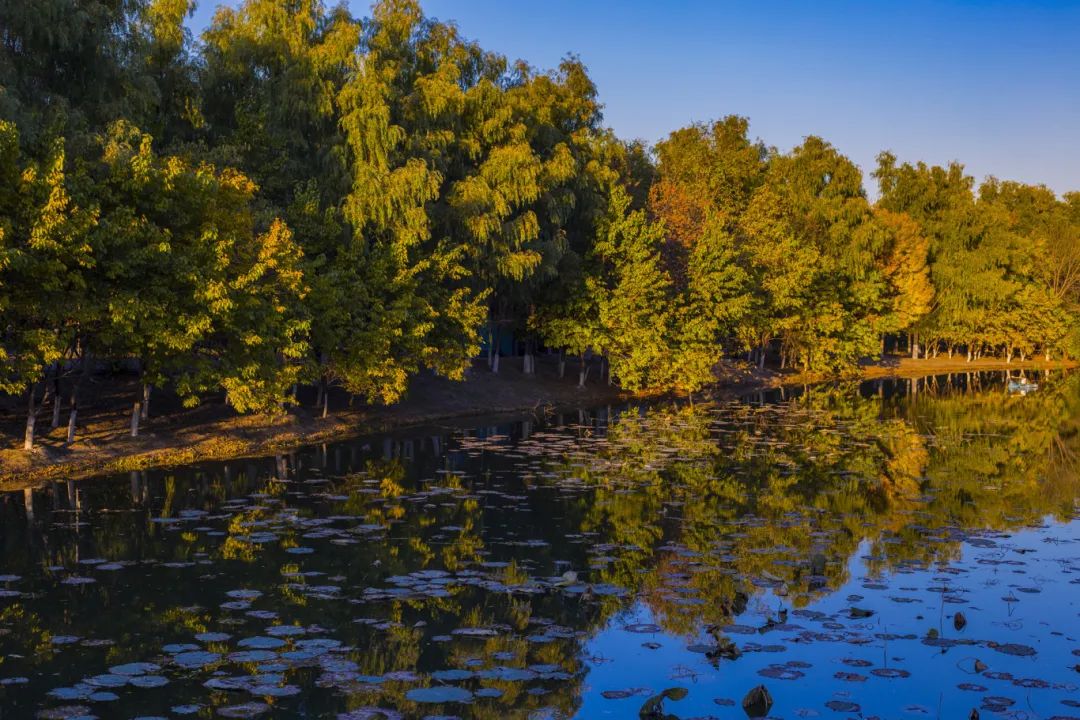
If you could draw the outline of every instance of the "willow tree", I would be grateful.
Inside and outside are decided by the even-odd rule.
[[[585,222],[573,224],[590,206],[582,191],[599,113],[594,88],[580,63],[569,59],[554,73],[538,73],[522,63],[511,67],[506,59],[460,37],[455,27],[424,18],[417,2],[400,0],[376,4],[364,38],[363,55],[340,97],[354,183],[343,207],[354,234],[362,238],[361,252],[381,259],[369,264],[384,269],[377,281],[386,285],[387,311],[372,317],[373,325],[391,327],[381,350],[399,376],[394,393],[401,393],[405,378],[424,366],[459,378],[476,350],[486,314],[490,331],[529,311],[537,285],[557,279],[560,263],[576,241],[580,250],[586,243]]]
[[[157,138],[160,145],[173,148],[195,141],[205,126],[200,95],[199,70],[200,60],[190,30],[186,24],[196,9],[196,0],[149,0],[144,9],[136,15],[138,36],[136,63],[140,67],[143,85],[148,95],[147,106],[137,116],[126,118],[134,121]]]
[[[364,65],[385,79],[381,99],[393,125],[405,134],[400,146],[405,157],[421,160],[438,176],[438,192],[426,209],[431,243],[437,252],[459,253],[468,275],[453,283],[487,304],[489,333],[513,322],[514,318],[528,313],[536,292],[546,283],[557,280],[561,261],[573,252],[584,253],[593,218],[603,205],[595,199],[596,184],[590,177],[600,115],[595,88],[580,62],[570,57],[554,72],[538,72],[523,63],[509,64],[506,59],[460,37],[455,27],[426,19],[415,2],[402,0],[377,4],[365,45]],[[489,337],[492,348],[498,338]]]
[[[273,0],[246,0],[237,7],[218,6],[212,22],[202,35],[202,113],[205,118],[205,133],[214,161],[236,165],[258,183],[260,201],[280,212],[289,206],[300,189],[314,188],[322,206],[338,204],[350,181],[343,162],[344,137],[336,101],[358,51],[361,29],[342,4],[328,10],[321,0],[306,0],[284,3]]]
[[[608,183],[619,173],[631,185],[630,173],[642,171],[640,149],[620,142],[612,133],[600,129],[601,114],[596,88],[579,58],[566,57],[555,71],[539,72],[519,62],[514,66],[506,82],[505,104],[512,110],[511,121],[505,128],[505,142],[523,142],[520,149],[531,157],[537,172],[527,193],[523,194],[502,224],[505,229],[523,228],[528,232],[516,238],[505,236],[474,257],[476,281],[493,290],[489,304],[492,319],[515,322],[518,329],[528,329],[528,317],[546,304],[560,298],[573,287],[572,275],[592,245],[596,224],[606,209]],[[533,372],[534,339],[526,334],[525,372]],[[504,259],[529,258],[526,267]],[[507,195],[497,184],[488,184],[495,193]]]
[[[479,352],[477,331],[483,319],[485,294],[466,286],[465,249],[456,238],[435,235],[432,228],[432,205],[441,197],[444,178],[435,161],[440,142],[448,143],[452,134],[438,127],[439,120],[454,122],[458,115],[450,105],[459,87],[445,77],[458,78],[459,63],[467,67],[475,51],[452,41],[437,28],[428,34],[417,5],[408,2],[377,4],[365,41],[366,53],[356,59],[339,97],[352,183],[342,208],[352,233],[335,258],[327,261],[325,296],[334,308],[326,364],[349,392],[392,403],[405,392],[409,378],[425,366],[452,378],[461,378],[470,358]],[[440,65],[440,49],[451,54]],[[435,74],[425,79],[425,69]],[[420,133],[420,123],[430,129]]]
[[[56,136],[66,137],[68,154],[79,155],[91,143],[93,134],[115,119],[144,112],[152,101],[155,90],[142,65],[145,36],[140,22],[150,4],[147,0],[6,0],[0,7],[0,117],[17,122],[24,144],[43,151]]]
[[[545,254],[545,263],[527,282],[514,285],[502,297],[518,298],[516,308],[525,321],[528,332],[552,348],[559,350],[558,375],[564,377],[567,354],[578,357],[578,382],[583,387],[591,369],[585,358],[590,351],[601,353],[606,332],[600,321],[600,307],[607,297],[605,288],[597,274],[596,240],[612,222],[613,188],[626,194],[624,213],[645,209],[650,185],[654,177],[653,169],[640,143],[623,143],[609,131],[582,132],[589,140],[589,146],[583,147],[584,165],[576,179],[572,195],[566,195],[572,210],[562,227],[563,244],[556,252]],[[527,367],[532,361],[527,354]]]

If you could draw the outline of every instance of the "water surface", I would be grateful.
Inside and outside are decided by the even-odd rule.
[[[389,718],[633,718],[650,698],[672,688],[662,712],[680,718],[744,718],[743,698],[761,684],[773,699],[769,717],[968,718],[974,708],[985,718],[1080,718],[1080,483],[1080,376],[1043,378],[1038,393],[1010,396],[1000,375],[962,375],[921,380],[825,386],[716,404],[604,408],[465,429],[435,428],[304,449],[289,456],[132,474],[0,495],[0,718],[272,717]]]

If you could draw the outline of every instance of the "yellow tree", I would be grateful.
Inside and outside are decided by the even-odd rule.
[[[931,279],[928,259],[929,241],[923,234],[919,224],[906,215],[876,207],[874,214],[875,226],[883,233],[882,246],[878,254],[880,269],[888,284],[887,296],[889,308],[881,327],[881,333],[910,332],[914,330],[918,322],[931,311],[935,293]]]

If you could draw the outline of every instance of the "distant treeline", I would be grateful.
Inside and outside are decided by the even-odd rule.
[[[963,168],[902,164],[884,152],[874,173],[881,200],[869,202],[859,168],[817,136],[785,154],[749,137],[747,120],[734,116],[676,131],[654,148],[621,140],[602,126],[601,103],[583,64],[573,56],[546,73],[482,49],[449,24],[425,18],[416,0],[382,0],[364,21],[315,0],[246,0],[235,10],[223,6],[199,39],[184,28],[193,0],[7,0],[0,13],[0,391],[26,399],[28,448],[40,406],[64,402],[73,439],[80,385],[95,360],[134,360],[145,389],[168,386],[189,404],[217,390],[240,412],[276,409],[292,401],[297,384],[336,385],[371,402],[394,403],[422,369],[458,379],[486,341],[494,370],[500,332],[524,340],[527,373],[539,346],[600,359],[609,379],[627,388],[697,389],[711,381],[718,360],[734,356],[814,371],[842,369],[901,340],[910,353],[1018,356],[1080,354],[1080,193],[1060,199],[1045,187],[989,180],[976,190]]]

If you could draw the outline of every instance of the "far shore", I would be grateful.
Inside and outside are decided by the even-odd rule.
[[[162,400],[138,439],[129,437],[126,397],[122,392],[100,399],[102,409],[96,412],[73,446],[63,447],[63,428],[39,434],[39,446],[30,454],[15,446],[16,414],[2,417],[10,447],[0,449],[0,491],[12,491],[53,481],[83,479],[92,476],[209,461],[270,455],[305,445],[335,441],[404,427],[445,423],[472,417],[534,413],[542,416],[558,409],[591,407],[657,396],[625,392],[592,376],[585,388],[577,387],[577,372],[568,367],[566,377],[558,378],[554,362],[546,358],[537,363],[536,375],[523,375],[519,362],[505,362],[498,376],[477,365],[461,383],[430,377],[417,378],[406,401],[390,407],[350,406],[346,395],[333,394],[329,415],[322,419],[301,396],[301,405],[280,416],[238,416],[219,402],[208,402],[191,411]],[[841,380],[916,377],[966,372],[1063,370],[1077,367],[1076,361],[1032,361],[1007,363],[997,358],[968,362],[963,357],[912,360],[893,356],[883,361],[865,364],[843,376],[812,375],[731,368],[707,394],[711,398],[731,397],[774,388]]]

